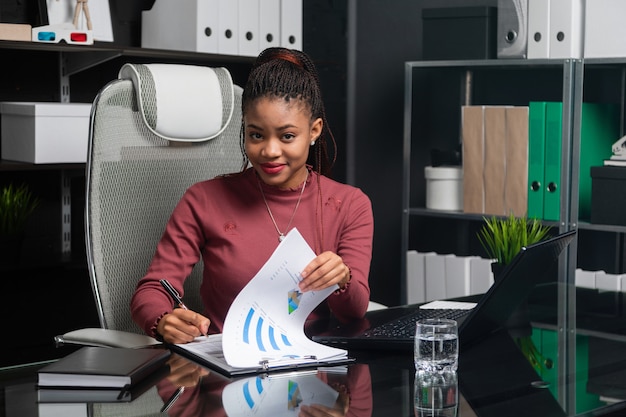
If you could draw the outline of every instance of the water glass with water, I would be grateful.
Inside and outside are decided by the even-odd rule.
[[[414,348],[414,357],[415,367],[417,371],[431,372],[456,372],[458,364],[458,328],[456,320],[435,318],[433,319],[423,319],[417,321]]]

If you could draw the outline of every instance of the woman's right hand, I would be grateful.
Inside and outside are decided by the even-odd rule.
[[[210,320],[197,312],[180,308],[176,308],[170,313],[163,316],[157,326],[157,333],[162,336],[164,341],[171,344],[184,343],[189,343],[196,337],[208,334]]]

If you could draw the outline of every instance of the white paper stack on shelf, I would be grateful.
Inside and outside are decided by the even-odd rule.
[[[604,161],[604,166],[626,166],[626,136],[624,136],[621,138],[612,145],[612,150],[613,154],[609,159]]]

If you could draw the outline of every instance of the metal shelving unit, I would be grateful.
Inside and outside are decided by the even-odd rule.
[[[428,163],[427,155],[430,148],[437,144],[449,147],[460,144],[460,110],[462,105],[477,104],[508,104],[527,105],[529,100],[558,100],[563,102],[563,121],[561,201],[560,220],[552,224],[561,231],[572,229],[570,201],[571,173],[575,168],[571,162],[573,128],[575,81],[577,62],[572,60],[480,60],[476,61],[417,61],[405,63],[405,93],[404,122],[402,226],[402,292],[406,294],[406,253],[410,248],[411,219],[419,217],[448,218],[461,221],[482,222],[482,215],[431,210],[425,209],[425,183],[422,171]],[[523,73],[528,79],[517,88],[523,90],[532,79],[539,79],[538,84],[559,81],[558,87],[539,97],[533,97],[534,91],[517,91],[512,102],[508,101],[507,93],[499,91],[495,93],[478,91],[484,88],[499,88],[497,81],[494,87],[485,87],[493,74],[508,74],[516,77]],[[453,126],[445,126],[449,133],[443,140],[439,137],[432,139],[437,127],[436,108],[426,110],[428,114],[420,118],[416,113],[425,111],[427,103],[438,103],[448,99],[439,97],[434,100],[428,93],[436,94],[437,85],[432,82],[433,78],[444,78],[457,89],[456,96],[448,98],[453,102],[444,104],[445,110],[458,112],[440,119]],[[517,86],[511,85],[508,90],[514,90]],[[541,74],[547,75],[543,80]]]
[[[474,104],[489,105],[528,105],[528,101],[563,101],[562,155],[559,220],[552,225],[561,232],[574,229],[578,223],[572,221],[577,194],[573,196],[573,190],[577,190],[578,166],[573,158],[575,139],[580,133],[580,97],[578,91],[582,86],[582,64],[575,60],[502,60],[414,62],[405,62],[405,83],[402,222],[401,240],[402,278],[401,289],[406,298],[407,252],[415,242],[427,245],[426,241],[433,236],[434,231],[425,229],[424,238],[411,239],[411,234],[416,233],[412,224],[422,219],[436,219],[453,220],[464,225],[456,228],[447,239],[468,241],[471,237],[467,224],[479,225],[482,221],[482,215],[429,210],[425,208],[425,182],[421,173],[428,164],[428,151],[436,145],[450,148],[461,143],[460,132],[461,106]],[[576,362],[575,345],[575,314],[575,294],[566,284],[558,294],[559,330],[559,354],[560,378],[567,378],[565,369],[575,369]],[[573,283],[576,264],[576,244],[560,257],[559,282]],[[575,410],[575,391],[570,388],[560,388],[559,400],[565,410]],[[443,118],[441,111],[448,112]],[[437,90],[444,92],[437,96]],[[472,248],[462,248],[468,252]]]

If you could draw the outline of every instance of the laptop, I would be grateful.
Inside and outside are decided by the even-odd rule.
[[[412,351],[414,346],[415,322],[426,315],[431,316],[436,313],[441,317],[455,319],[459,324],[459,339],[460,347],[467,346],[507,326],[509,319],[537,285],[553,282],[556,275],[559,256],[574,238],[577,230],[572,230],[535,244],[524,247],[504,269],[499,277],[485,294],[475,296],[476,306],[470,309],[426,310],[417,305],[400,306],[368,312],[364,319],[347,324],[331,321],[325,329],[312,328],[307,331],[316,342],[346,349],[396,349]]]

